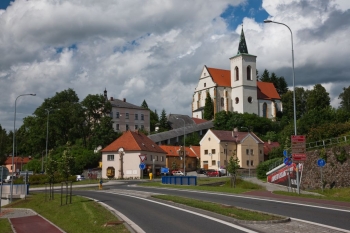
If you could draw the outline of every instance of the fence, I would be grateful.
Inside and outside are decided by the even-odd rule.
[[[163,176],[162,179],[162,184],[182,185],[192,185],[196,186],[197,184],[197,177],[195,176]]]

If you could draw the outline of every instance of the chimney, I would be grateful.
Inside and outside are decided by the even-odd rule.
[[[271,140],[268,140],[268,144],[271,145]]]
[[[113,97],[110,97],[110,101],[113,101],[114,100]]]
[[[123,98],[123,102],[126,102],[126,98]]]

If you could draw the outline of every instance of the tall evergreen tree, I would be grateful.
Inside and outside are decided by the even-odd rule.
[[[141,107],[146,108],[144,109],[149,109],[147,102],[144,100],[142,103]]]
[[[338,99],[341,99],[339,108],[341,108],[342,109],[350,112],[350,86],[346,88],[344,86],[343,91],[339,96]]]
[[[214,117],[214,107],[212,99],[209,92],[207,92],[207,95],[205,101],[204,112],[203,116],[204,114],[204,119],[208,120],[212,120]]]
[[[170,126],[169,126],[167,118],[165,109],[163,109],[161,114],[159,122],[160,126],[159,125],[160,129],[159,130],[160,132],[167,131],[170,129]]]

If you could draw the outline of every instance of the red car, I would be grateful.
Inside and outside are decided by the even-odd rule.
[[[221,175],[222,174],[218,171],[214,170],[208,170],[206,173],[207,176],[210,177],[220,177]]]

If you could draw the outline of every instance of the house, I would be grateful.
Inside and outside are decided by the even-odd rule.
[[[183,145],[184,135],[188,136],[193,133],[197,133],[201,139],[207,131],[214,126],[212,121],[208,121],[200,119],[192,118],[188,116],[184,115],[170,114],[168,117],[168,121],[172,129],[172,130],[167,131],[159,133],[149,135],[148,137],[153,141],[159,145]]]
[[[208,91],[213,101],[214,109],[214,115],[221,111],[228,111],[242,113],[253,113],[259,116],[268,118],[274,120],[278,111],[282,111],[282,104],[281,99],[273,83],[263,82],[257,81],[256,72],[256,56],[249,54],[243,30],[242,28],[240,41],[237,54],[230,58],[230,70],[211,68],[204,66],[200,75],[198,84],[193,94],[192,111],[192,116],[196,118],[203,118],[204,109],[207,93]]]
[[[141,178],[142,175],[146,175],[154,169],[153,173],[160,173],[160,168],[166,166],[166,152],[145,135],[138,131],[125,131],[123,135],[101,150],[102,154],[102,178],[117,178],[121,179],[126,178],[132,178],[134,179]],[[140,164],[143,163],[145,167],[142,171],[140,168]],[[141,161],[141,154],[145,161]]]
[[[229,161],[231,156],[238,157],[240,168],[251,169],[255,169],[258,165],[260,163],[264,161],[263,147],[264,143],[261,139],[256,136],[253,132],[240,132],[236,129],[233,131],[209,130],[204,136],[200,142],[200,149],[201,159],[200,163],[202,168],[207,169],[213,169],[226,168],[227,161]]]
[[[112,106],[112,109],[110,113],[110,116],[112,119],[114,131],[123,132],[130,130],[134,131],[139,129],[144,130],[150,132],[150,110],[144,108],[140,106],[137,106],[127,102],[125,98],[123,100],[115,99],[111,96],[109,100]],[[108,100],[106,88],[104,92],[104,97]]]
[[[23,170],[23,167],[31,160],[31,156],[25,157],[18,156],[14,157],[13,156],[13,160],[14,170],[12,170],[12,156],[8,156],[4,164],[12,175],[12,171],[18,173]]]
[[[160,145],[160,149],[161,147],[166,153],[166,167],[170,169],[171,170],[184,170],[183,150],[182,146]],[[199,158],[197,153],[198,151],[196,146],[196,150],[194,150],[192,146],[188,147],[186,145],[185,149],[186,153],[185,166],[187,172],[196,170],[197,166],[197,163]]]

